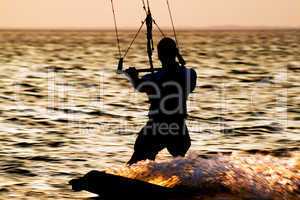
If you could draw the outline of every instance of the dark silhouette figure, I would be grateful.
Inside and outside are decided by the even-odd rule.
[[[142,160],[150,159],[154,161],[156,156],[162,149],[167,148],[170,154],[175,157],[180,156],[184,157],[191,144],[189,135],[185,120],[187,116],[187,107],[186,102],[189,94],[195,89],[197,76],[195,71],[193,69],[189,69],[176,62],[176,58],[179,54],[175,41],[169,38],[163,38],[158,45],[158,56],[162,64],[162,68],[158,71],[153,73],[147,74],[141,78],[139,78],[137,70],[132,67],[126,70],[125,72],[130,78],[135,89],[148,95],[150,106],[148,117],[149,115],[149,120],[139,133],[134,146],[134,152],[128,163],[130,165]]]

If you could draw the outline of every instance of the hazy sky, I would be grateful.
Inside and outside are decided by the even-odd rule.
[[[212,26],[226,26],[230,25],[239,26],[271,26],[300,27],[300,0],[170,0],[176,26],[181,28],[188,27],[198,28]],[[110,0],[0,0],[0,28],[109,28],[113,27],[113,22],[110,4]],[[144,17],[141,0],[114,0],[116,8],[117,20],[120,27],[128,27],[130,28],[139,26],[140,22]],[[170,26],[170,22],[165,1],[166,0],[150,0],[153,14],[160,26],[165,27]]]

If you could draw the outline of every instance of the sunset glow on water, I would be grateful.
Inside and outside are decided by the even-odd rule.
[[[84,199],[93,196],[85,192],[73,193],[67,184],[69,180],[96,169],[101,170],[109,169],[109,172],[143,180],[168,187],[186,186],[193,187],[222,185],[230,189],[232,198],[259,196],[263,198],[292,199],[299,196],[300,95],[300,34],[299,30],[283,31],[187,31],[177,33],[183,54],[189,66],[193,67],[198,73],[198,84],[194,93],[190,96],[188,125],[192,141],[190,156],[173,160],[165,150],[158,157],[157,162],[141,162],[131,168],[124,167],[131,155],[136,134],[147,121],[147,99],[145,95],[134,92],[126,78],[116,74],[117,52],[114,32],[42,31],[38,32],[24,31],[0,31],[0,38],[0,170],[0,199]],[[148,62],[145,47],[144,34],[140,35],[125,61],[125,66],[146,67]],[[127,46],[134,35],[134,31],[123,31],[120,36],[123,49]],[[159,64],[154,52],[155,67]],[[155,44],[160,35],[155,32]]]

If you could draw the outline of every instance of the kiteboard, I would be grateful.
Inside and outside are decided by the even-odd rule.
[[[191,194],[187,194],[184,190],[173,188],[169,188],[134,179],[132,179],[107,173],[102,171],[97,171],[93,170],[88,173],[82,177],[77,179],[74,179],[69,182],[72,187],[73,191],[87,191],[98,195],[102,199],[119,199],[120,197],[123,199],[148,199],[150,200],[177,199],[181,197],[186,197]]]

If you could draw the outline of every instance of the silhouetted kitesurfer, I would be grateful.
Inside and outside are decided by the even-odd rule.
[[[185,121],[187,116],[187,107],[186,102],[189,94],[195,89],[197,76],[195,71],[193,69],[189,69],[176,62],[176,57],[179,57],[179,52],[175,40],[168,38],[163,38],[159,43],[157,47],[158,52],[158,56],[161,62],[162,67],[159,71],[147,74],[140,78],[137,70],[133,67],[129,68],[125,72],[130,79],[133,85],[136,90],[147,94],[150,102],[149,116],[149,120],[139,133],[134,146],[134,152],[128,163],[130,165],[142,160],[155,160],[156,155],[163,149],[166,148],[172,156],[176,157],[185,155],[191,145],[191,141]]]

